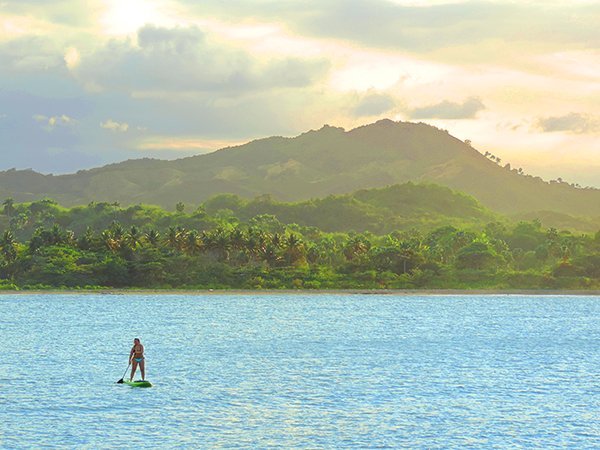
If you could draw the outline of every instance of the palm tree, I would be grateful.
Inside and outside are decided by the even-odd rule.
[[[9,279],[13,279],[15,271],[15,264],[14,264],[17,259],[17,243],[14,236],[10,230],[6,230],[0,239],[0,254],[4,257],[5,263],[0,265],[4,270],[4,272]]]
[[[361,236],[355,236],[348,241],[343,250],[345,257],[350,261],[360,257],[368,252],[372,244],[366,239]]]
[[[104,230],[101,234],[101,239],[104,244],[110,251],[115,252],[119,250],[120,248],[120,241],[116,240],[113,236],[111,232],[108,230]]]
[[[183,248],[181,240],[183,235],[186,231],[180,227],[169,227],[167,234],[164,240],[166,245],[173,250],[179,251]]]
[[[338,244],[333,238],[327,236],[322,238],[318,242],[318,247],[321,249],[322,259],[325,262],[329,265],[332,265],[334,260],[339,253],[339,249]],[[367,252],[369,248],[365,242],[365,246],[367,246]]]
[[[113,222],[110,227],[106,230],[102,232],[102,240],[108,249],[112,251],[112,252],[116,252],[121,249],[124,243],[124,231],[121,225],[117,222]]]
[[[10,230],[6,230],[0,239],[0,251],[4,258],[9,264],[15,261],[17,254],[17,243],[13,234]]]
[[[95,238],[95,234],[93,230],[89,225],[86,229],[85,233],[78,239],[78,243],[77,244],[80,249],[84,250],[88,250],[92,249],[94,242]]]
[[[299,237],[295,233],[291,233],[284,241],[284,254],[286,261],[289,265],[296,265],[306,261],[305,257],[306,253],[304,245]]]
[[[248,230],[245,242],[245,250],[247,254],[251,257],[256,259],[261,257],[265,249],[269,243],[276,249],[279,248],[280,241],[273,242],[273,238],[267,233],[255,227],[248,228]]]
[[[55,223],[50,230],[49,236],[49,240],[48,244],[53,245],[57,245],[67,243],[72,235],[70,237],[69,233],[65,232],[59,225]]]
[[[231,243],[227,231],[221,227],[220,227],[211,232],[203,232],[201,238],[203,245],[221,261],[227,261],[229,258],[229,251],[231,247]]]
[[[114,237],[118,239],[123,239],[124,235],[125,235],[125,231],[121,224],[117,221],[113,221],[109,228]]]
[[[183,248],[186,254],[191,255],[195,255],[200,252],[203,248],[203,242],[200,237],[196,230],[192,230],[187,232],[183,238]]]
[[[142,243],[142,239],[143,237],[139,229],[134,225],[130,229],[125,235],[123,240],[126,246],[133,250],[137,249]]]
[[[282,244],[283,240],[283,238],[278,232],[274,233],[271,239],[271,243],[277,248],[280,248]]]
[[[213,239],[213,246],[220,260],[225,261],[229,260],[231,244],[229,237],[227,233],[224,229],[220,228],[216,230],[216,233]]]
[[[3,208],[3,210],[5,215],[7,215],[9,219],[13,216],[16,211],[16,210],[14,206],[14,200],[11,198],[7,198],[3,203],[4,210]]]
[[[71,231],[64,231],[58,224],[54,224],[49,230],[40,227],[36,229],[29,243],[30,250],[34,251],[41,247],[67,244],[68,245],[72,245],[74,240],[74,233]]]
[[[317,264],[321,261],[325,259],[325,253],[322,247],[315,243],[308,244],[307,253],[307,259],[310,264]]]
[[[259,250],[259,255],[261,259],[266,262],[269,266],[273,267],[279,265],[283,260],[279,253],[279,249],[272,244],[269,243],[263,248]]]
[[[231,248],[235,250],[241,250],[246,247],[247,242],[245,234],[241,228],[237,227],[230,233],[230,236],[229,236]]]
[[[144,235],[145,240],[152,246],[154,247],[158,246],[158,245],[160,241],[160,234],[157,230],[153,229],[147,231]]]

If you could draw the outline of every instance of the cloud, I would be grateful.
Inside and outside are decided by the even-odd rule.
[[[94,15],[101,3],[96,0],[89,0],[85,2],[79,2],[71,0],[54,0],[50,1],[42,0],[16,0],[12,1],[4,1],[0,2],[0,10],[5,13],[23,16],[31,16],[55,24],[59,24],[69,26],[89,26],[93,23]]]
[[[40,122],[46,126],[44,128],[50,131],[58,126],[65,126],[73,124],[75,122],[74,119],[64,114],[57,116],[53,116],[49,117],[40,114],[36,114],[32,116],[35,121]]]
[[[543,147],[552,162],[568,138],[576,158],[585,153],[596,155],[598,118],[595,90],[598,55],[600,3],[596,1],[412,0],[306,0],[302,1],[248,0],[91,0],[83,3],[70,0],[0,0],[0,114],[0,140],[8,151],[3,150],[0,168],[15,166],[64,171],[146,155],[167,156],[213,148],[211,142],[240,142],[271,135],[294,135],[329,122],[349,129],[388,114],[392,119],[426,118],[437,125],[436,120],[476,117],[486,103],[490,110],[476,121],[454,121],[451,127],[442,123],[452,134],[489,145],[489,149],[514,147],[526,153]],[[575,114],[568,105],[577,105],[578,111],[595,115]],[[59,170],[57,160],[66,165]]]
[[[371,92],[361,98],[352,111],[352,115],[355,117],[362,117],[377,116],[391,110],[396,105],[395,101],[391,95]]]
[[[48,97],[49,92],[42,96],[18,91],[12,92],[0,89],[0,104],[6,117],[0,120],[0,139],[2,143],[2,157],[0,163],[0,170],[13,167],[20,168],[31,168],[45,172],[61,173],[70,172],[140,155],[134,151],[129,152],[118,137],[101,129],[98,124],[101,120],[96,116],[98,107],[104,116],[106,107],[102,102],[93,104],[90,98]],[[110,108],[114,108],[114,101],[109,101]]]
[[[105,121],[100,123],[100,127],[106,129],[110,130],[114,132],[126,132],[129,128],[129,124],[125,122],[121,122],[121,123],[114,121],[112,119],[108,119]]]
[[[169,152],[176,154],[180,152],[187,152],[204,153],[228,147],[240,145],[245,143],[245,141],[215,140],[209,140],[201,138],[174,136],[158,136],[154,135],[148,138],[140,140],[137,146],[138,149],[144,151],[150,150],[154,151],[159,150],[163,150],[165,155]]]
[[[596,133],[600,132],[600,118],[594,116],[572,112],[563,116],[540,118],[536,123],[537,128],[538,128],[545,132],[556,132],[563,131],[576,134]]]
[[[38,73],[64,67],[65,63],[60,52],[54,44],[43,38],[35,36],[25,36],[4,42],[0,42],[0,65],[4,74],[9,73],[14,73],[18,74],[27,73]]]
[[[527,43],[552,44],[560,48],[574,44],[597,42],[598,36],[597,20],[600,7],[597,2],[549,2],[545,1],[507,2],[483,0],[445,2],[436,4],[430,2],[426,5],[404,4],[387,0],[328,0],[307,0],[300,2],[283,2],[279,0],[263,0],[259,2],[248,2],[244,0],[229,0],[225,2],[214,0],[203,1],[199,7],[194,0],[185,0],[186,4],[194,10],[220,15],[228,20],[255,17],[285,23],[295,32],[305,35],[343,39],[374,47],[413,51],[431,51],[449,47],[466,45],[487,40]],[[519,45],[518,51],[523,51],[525,46]]]
[[[480,110],[485,109],[485,106],[478,97],[470,97],[461,104],[452,102],[446,100],[434,105],[432,105],[416,108],[409,112],[410,117],[414,119],[424,119],[428,118],[443,119],[467,119],[474,118]]]
[[[74,73],[82,82],[95,85],[101,88],[131,92],[176,92],[238,95],[269,89],[307,87],[325,76],[329,65],[325,60],[289,58],[262,60],[243,50],[222,43],[216,44],[202,31],[195,27],[162,28],[153,26],[146,26],[138,31],[137,45],[130,40],[113,40],[89,57],[83,58]]]
[[[73,104],[70,108],[68,103],[60,100],[54,104],[47,99],[37,100],[34,96],[23,94],[10,94],[0,91],[0,104],[7,105],[10,109],[6,117],[0,120],[0,139],[2,143],[2,158],[0,170],[12,167],[21,168],[27,168],[31,167],[38,170],[62,172],[81,169],[81,164],[89,165],[96,164],[102,159],[91,155],[80,149],[82,142],[80,136],[79,123],[72,118],[70,111],[76,109]],[[64,106],[64,111],[69,111],[69,114],[39,114],[34,111],[52,111]],[[84,143],[92,139],[85,138]]]
[[[79,51],[74,47],[69,47],[66,51],[64,55],[64,60],[66,65],[69,69],[73,69],[79,65],[81,59]]]

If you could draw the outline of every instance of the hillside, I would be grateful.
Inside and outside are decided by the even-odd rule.
[[[219,211],[228,211],[244,222],[260,215],[273,215],[282,223],[314,227],[327,232],[369,231],[378,234],[383,234],[398,230],[405,230],[416,228],[422,231],[429,230],[448,225],[463,226],[477,226],[481,228],[487,223],[497,220],[507,220],[483,207],[472,197],[454,192],[447,188],[434,185],[417,185],[409,183],[377,189],[361,190],[351,194],[341,195],[293,203],[276,202],[269,196],[262,196],[249,201],[232,194],[221,194],[210,199],[202,205],[206,212],[211,215],[219,215]]]
[[[314,227],[325,232],[360,232],[369,231],[376,234],[384,234],[400,230],[418,229],[422,232],[449,225],[482,229],[487,223],[506,219],[484,208],[472,197],[454,192],[448,188],[434,185],[417,185],[408,183],[378,189],[362,190],[355,193],[291,203],[274,201],[270,196],[260,196],[248,201],[234,194],[219,194],[206,201],[196,210],[169,212],[155,206],[139,205],[124,207],[109,203],[94,203],[84,206],[65,208],[50,200],[45,200],[16,204],[12,213],[12,222],[6,214],[0,215],[0,233],[9,228],[20,238],[28,239],[41,227],[50,227],[55,223],[78,234],[84,234],[88,228],[97,231],[107,228],[115,221],[128,228],[134,225],[142,229],[154,229],[165,233],[169,227],[180,227],[199,230],[211,229],[229,220],[260,224],[271,231],[277,231],[285,224],[296,224],[302,227]]]
[[[123,204],[150,203],[172,208],[179,201],[196,205],[216,194],[231,193],[247,198],[268,194],[281,201],[296,201],[347,193],[361,189],[379,187],[410,181],[436,183],[470,194],[487,207],[500,212],[514,214],[536,210],[551,211],[578,216],[600,216],[600,190],[575,188],[565,183],[546,184],[541,178],[528,176],[501,167],[468,145],[443,131],[429,125],[382,120],[373,124],[346,131],[340,128],[326,126],[317,131],[310,131],[294,138],[272,137],[208,154],[170,161],[144,159],[128,161],[99,168],[62,176],[44,175],[31,171],[8,171],[0,173],[0,198],[12,197],[17,201],[29,201],[49,197],[65,205],[87,204],[92,201],[119,202]]]

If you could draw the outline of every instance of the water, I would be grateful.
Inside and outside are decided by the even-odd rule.
[[[264,448],[545,448],[558,447],[587,448],[600,447],[600,297],[321,295],[151,295],[0,295],[0,448],[209,448],[213,447]],[[147,377],[156,385],[149,390],[115,384],[125,369],[132,338],[139,336],[146,347]]]

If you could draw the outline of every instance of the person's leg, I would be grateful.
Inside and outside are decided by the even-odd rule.
[[[141,373],[142,380],[145,380],[145,359],[142,359],[139,364]]]
[[[130,379],[132,382],[134,379],[134,375],[137,368],[138,364],[135,360],[136,359],[132,359],[132,368],[131,372]]]

